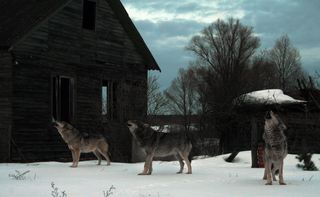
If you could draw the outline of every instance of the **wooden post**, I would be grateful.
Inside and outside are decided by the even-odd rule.
[[[255,117],[252,117],[251,120],[251,154],[252,164],[252,168],[258,168],[257,155],[258,138],[258,130],[257,121]]]

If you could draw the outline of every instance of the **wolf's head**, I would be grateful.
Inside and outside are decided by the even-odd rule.
[[[265,128],[277,128],[281,130],[286,130],[287,128],[285,124],[283,122],[279,116],[279,115],[272,111],[268,111],[267,113],[266,111],[265,120]]]
[[[140,129],[144,129],[150,127],[149,125],[140,121],[136,120],[130,120],[128,121],[127,122],[127,126],[129,129],[131,133],[135,133],[136,131]]]
[[[54,124],[53,127],[55,127],[61,135],[68,131],[73,129],[73,127],[68,123],[64,121],[54,121],[53,124]]]
[[[130,132],[133,136],[141,145],[145,144],[144,140],[148,139],[150,137],[154,134],[155,131],[151,128],[149,124],[136,120],[131,120],[127,121],[127,127],[129,128]]]

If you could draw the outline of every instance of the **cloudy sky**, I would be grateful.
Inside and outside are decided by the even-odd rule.
[[[284,34],[288,34],[294,46],[299,49],[303,67],[309,72],[320,71],[320,0],[180,0],[121,0],[130,16],[152,53],[162,70],[159,80],[162,89],[167,88],[170,84],[171,80],[176,77],[179,68],[188,66],[188,62],[192,59],[192,55],[184,49],[190,40],[192,36],[201,31],[202,29],[218,19],[227,19],[231,17],[238,18],[242,24],[253,27],[256,34],[260,37],[261,43],[261,48],[271,48],[274,44],[275,40]]]

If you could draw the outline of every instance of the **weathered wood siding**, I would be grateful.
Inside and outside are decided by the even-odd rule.
[[[74,0],[44,23],[14,48],[12,52],[18,64],[15,66],[14,75],[13,123],[13,137],[17,145],[17,151],[13,151],[13,159],[21,159],[21,154],[28,160],[47,160],[71,157],[66,146],[55,131],[50,125],[51,117],[51,78],[55,75],[71,76],[75,82],[74,102],[75,106],[73,123],[78,129],[90,132],[97,132],[105,130],[107,136],[113,141],[113,150],[121,151],[121,158],[113,153],[113,160],[131,161],[131,140],[128,130],[122,126],[127,118],[145,118],[147,105],[146,94],[147,68],[142,57],[137,51],[134,45],[111,9],[106,0],[97,0],[97,14],[96,31],[82,30],[82,0]],[[111,80],[119,83],[116,97],[117,119],[107,121],[103,126],[101,115],[101,88],[103,80]]]
[[[6,52],[1,52],[0,50],[0,70],[1,68],[0,75],[0,162],[3,161],[8,161],[10,157],[10,152],[11,122],[11,117],[12,113],[11,108],[12,86],[12,59],[10,54]]]

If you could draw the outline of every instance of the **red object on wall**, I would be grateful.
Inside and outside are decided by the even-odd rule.
[[[257,159],[258,167],[260,168],[264,168],[264,145],[263,143],[259,143],[258,145],[257,152]]]

